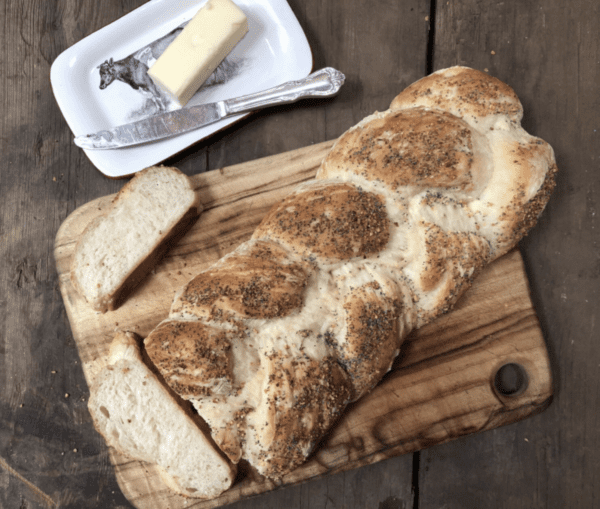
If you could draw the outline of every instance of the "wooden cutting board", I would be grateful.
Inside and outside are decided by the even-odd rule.
[[[372,393],[350,407],[307,463],[284,478],[283,485],[295,484],[331,473],[347,470],[519,420],[543,410],[552,400],[552,384],[549,360],[539,323],[532,305],[521,255],[516,249],[490,265],[478,278],[453,311],[409,336],[392,370]],[[78,208],[63,223],[56,236],[55,256],[62,294],[88,385],[104,363],[109,344],[118,329],[133,330],[145,337],[167,314],[175,291],[200,271],[248,239],[271,205],[283,197],[298,183],[313,177],[321,161],[333,142],[326,142],[314,146],[193,176],[193,180],[206,210],[195,225],[117,311],[97,314],[78,296],[69,280],[69,263],[76,241],[87,224],[109,205],[112,196],[103,197]],[[130,460],[111,450],[111,458],[124,495],[138,508],[167,509],[216,507],[273,489],[275,485],[244,469],[233,487],[219,498],[208,501],[185,499],[168,490],[152,465]]]

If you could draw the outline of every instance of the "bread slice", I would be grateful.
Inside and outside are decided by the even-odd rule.
[[[138,343],[140,339],[136,334],[121,331],[115,337],[111,346],[109,364],[99,373],[90,389],[91,394],[88,404],[96,429],[103,435],[108,445],[131,458],[155,464],[170,488],[185,496],[197,498],[214,498],[230,487],[236,475],[236,467],[229,462],[202,430],[192,416],[143,361]]]
[[[165,253],[193,224],[200,214],[201,207],[197,196],[187,176],[174,167],[154,166],[138,172],[121,190],[114,199],[109,210],[90,224],[85,230],[77,244],[71,264],[71,279],[75,288],[95,310],[102,312],[116,309],[130,292],[147,274]]]

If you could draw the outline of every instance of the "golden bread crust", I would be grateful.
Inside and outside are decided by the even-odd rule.
[[[303,463],[317,442],[335,422],[348,401],[353,389],[347,375],[334,358],[329,356],[321,360],[312,359],[307,356],[289,356],[285,352],[277,351],[267,355],[267,373],[268,383],[263,400],[257,412],[260,417],[256,422],[251,431],[257,442],[250,452],[249,460],[264,475],[271,478],[279,478]]]
[[[409,86],[393,99],[390,105],[390,109],[423,106],[446,111],[460,117],[480,118],[490,115],[503,115],[516,122],[520,122],[523,114],[522,106],[516,94],[512,88],[498,79],[478,70],[457,66],[447,69],[443,69],[421,79]]]
[[[367,121],[346,132],[336,143],[324,161],[321,170],[320,178],[327,178],[329,172],[353,172],[370,181],[380,181],[390,190],[396,191],[409,186],[414,189],[441,188],[457,188],[463,190],[472,190],[472,170],[474,163],[471,128],[460,119],[448,113],[420,108],[405,110],[389,111],[379,115],[374,115]]]
[[[265,237],[280,243],[302,258],[318,257],[330,260],[345,260],[356,257],[373,255],[385,248],[388,238],[388,219],[382,200],[378,196],[346,183],[325,185],[317,183],[289,196],[273,207],[255,231],[253,237],[257,239]]]
[[[161,322],[147,337],[144,342],[147,353],[170,387],[183,398],[210,396],[216,393],[230,392],[233,388],[234,380],[231,358],[231,344],[233,333],[212,327],[199,321],[168,321]]]
[[[301,307],[303,294],[308,279],[308,268],[306,264],[298,261],[291,262],[287,261],[287,252],[278,245],[272,242],[259,241],[250,245],[244,252],[236,252],[227,258],[227,263],[217,264],[193,278],[175,300],[171,308],[171,315],[192,316],[209,320],[224,321],[239,318],[273,318],[285,316]]]

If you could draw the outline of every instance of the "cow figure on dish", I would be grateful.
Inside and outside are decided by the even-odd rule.
[[[124,58],[116,61],[111,57],[98,67],[100,74],[100,89],[104,90],[115,80],[125,83],[141,93],[150,100],[150,108],[154,111],[148,111],[148,106],[144,107],[143,115],[158,113],[171,109],[172,103],[158,88],[147,73],[149,69],[160,56],[171,42],[180,34],[187,22],[173,30],[163,37],[153,42]],[[240,66],[240,62],[235,62],[226,58],[209,77],[203,86],[207,87],[224,83],[235,74]]]

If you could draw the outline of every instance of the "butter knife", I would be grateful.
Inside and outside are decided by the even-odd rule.
[[[141,120],[94,133],[75,137],[74,143],[84,149],[112,149],[133,146],[175,136],[216,122],[227,117],[257,110],[265,107],[291,103],[304,98],[328,97],[337,94],[345,80],[345,76],[337,70],[329,67],[315,72],[303,79],[296,81],[291,81],[263,91],[239,97],[158,114]]]

